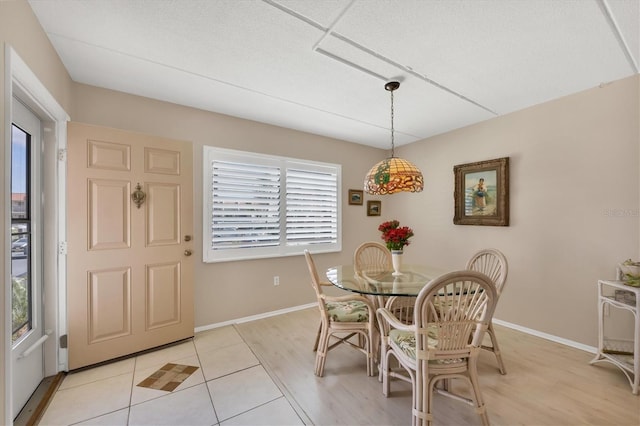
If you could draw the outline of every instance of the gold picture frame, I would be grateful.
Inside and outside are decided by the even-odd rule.
[[[381,214],[381,201],[377,200],[370,200],[368,201],[367,202],[367,216],[380,216]]]
[[[348,204],[351,205],[363,205],[363,203],[364,191],[362,190],[349,189],[348,192]]]
[[[459,225],[509,226],[509,157],[458,165],[454,166],[455,183],[454,198],[455,209],[453,223]]]

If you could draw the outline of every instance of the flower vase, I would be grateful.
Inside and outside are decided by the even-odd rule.
[[[402,275],[401,269],[402,265],[402,260],[403,250],[391,250],[392,258],[392,263],[394,271],[391,275],[396,276]]]

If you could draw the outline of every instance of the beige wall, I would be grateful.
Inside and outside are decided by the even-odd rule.
[[[71,87],[72,83],[68,74],[25,0],[2,0],[0,5],[0,72],[3,76],[0,80],[0,118],[0,147],[0,163],[4,172],[0,175],[0,186],[4,201],[9,199],[10,186],[10,177],[6,172],[5,164],[10,138],[10,131],[6,119],[8,107],[4,102],[5,93],[9,90],[6,85],[10,78],[5,69],[5,50],[8,45],[13,48],[65,110],[70,111]],[[0,423],[9,423],[10,411],[6,391],[9,385],[5,376],[9,360],[5,358],[5,352],[9,349],[4,339],[0,339],[0,360],[3,368],[0,368],[0,398],[3,402],[0,406]],[[0,273],[3,278],[3,282],[10,282],[8,264],[3,261],[0,265]],[[9,239],[4,233],[2,239],[3,243],[0,247],[0,259],[7,259],[6,250]],[[4,209],[0,209],[0,219],[4,225],[2,229],[10,229],[6,226],[8,219],[4,214]],[[9,313],[0,317],[0,329],[4,330]],[[0,293],[0,306],[5,306],[5,292]]]
[[[319,266],[349,262],[354,248],[362,241],[380,238],[376,228],[382,220],[396,218],[415,229],[416,237],[406,251],[406,261],[433,263],[447,269],[461,268],[474,251],[484,247],[497,247],[506,254],[511,265],[507,287],[495,317],[515,324],[592,346],[597,345],[596,279],[614,277],[615,263],[628,258],[638,259],[639,237],[638,149],[639,77],[635,76],[397,149],[400,155],[413,160],[425,173],[426,190],[418,194],[397,194],[382,198],[382,217],[366,217],[364,208],[344,205],[344,252],[318,257]],[[363,175],[385,152],[353,144],[78,84],[74,90],[74,120],[150,133],[193,141],[197,159],[204,144],[343,164],[343,191],[361,187]],[[312,302],[313,298],[302,259],[298,257],[213,264],[196,264],[196,325],[201,326]],[[511,227],[453,226],[453,165],[506,156],[511,158]],[[196,197],[195,212],[197,257],[201,258],[201,198]],[[196,194],[201,193],[201,163],[196,159],[194,172]],[[272,275],[280,275],[281,287],[272,286]]]
[[[71,89],[72,82],[68,74],[56,52],[53,48],[26,0],[1,0],[0,5],[0,41],[13,47],[34,73],[57,101],[66,111],[70,111]]]
[[[333,264],[350,263],[352,254],[358,243],[378,237],[377,228],[380,218],[366,216],[365,206],[347,206],[348,188],[362,189],[364,173],[375,163],[387,155],[385,151],[291,130],[102,89],[79,84],[74,87],[74,109],[71,117],[75,121],[136,131],[190,141],[194,144],[194,180],[195,202],[194,206],[195,304],[195,326],[203,326],[310,303],[315,300],[303,256],[206,264],[202,262],[202,150],[205,145],[342,164],[343,218],[343,253],[318,255],[315,260],[320,270]],[[275,275],[280,276],[280,285],[275,287],[272,280]]]
[[[396,198],[395,215],[402,222],[415,228],[415,242],[404,253],[408,260],[431,262],[451,268],[462,267],[473,252],[489,245],[506,253],[510,268],[506,288],[496,312],[496,318],[591,346],[597,346],[596,282],[600,278],[615,278],[615,264],[628,258],[639,259],[639,177],[638,164],[640,137],[639,127],[640,77],[635,76],[442,135],[398,149],[400,155],[415,161],[424,173],[426,189],[424,193],[392,195],[385,204]],[[453,225],[453,165],[510,156],[510,177],[511,225],[507,227],[490,227]]]
[[[6,85],[10,78],[5,69],[5,50],[8,45],[13,48],[65,110],[70,111],[71,86],[72,82],[68,74],[25,0],[1,0],[0,5],[0,73],[2,77],[0,81],[0,140],[0,162],[3,172],[0,176],[0,185],[3,200],[9,199],[9,191],[10,177],[6,172],[5,164],[10,138],[10,131],[6,118],[8,113],[4,98],[8,89]],[[4,339],[0,339],[0,360],[2,367],[0,371],[0,402],[0,423],[9,424],[10,420],[7,390],[9,385],[5,373],[8,369],[9,360],[5,358],[5,352],[9,349]],[[8,259],[6,254],[9,238],[3,233],[1,239],[4,243],[0,245],[0,259]],[[0,265],[0,273],[3,278],[3,282],[10,282],[8,264],[3,261]],[[6,321],[10,314],[2,309],[3,314],[0,318],[0,329],[5,330]],[[9,219],[4,214],[4,207],[0,212],[0,219],[4,229],[10,229],[6,225]],[[0,293],[0,306],[5,307],[5,291]]]

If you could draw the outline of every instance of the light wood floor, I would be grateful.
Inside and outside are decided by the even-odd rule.
[[[479,370],[481,386],[492,425],[640,425],[640,396],[633,395],[627,380],[618,369],[605,363],[589,365],[592,354],[496,325],[496,330],[507,369],[507,375],[503,376],[499,374],[492,354],[485,351],[481,354]],[[377,377],[366,377],[365,356],[343,345],[331,351],[327,359],[324,377],[318,378],[313,374],[315,354],[312,349],[319,318],[316,307],[237,325],[235,327],[301,416],[312,425],[410,425],[411,395],[410,385],[399,381],[393,381],[390,398],[383,397]],[[481,423],[471,406],[436,394],[434,413],[436,425],[475,425]],[[461,381],[459,385],[454,383],[454,390],[464,390],[467,386]]]

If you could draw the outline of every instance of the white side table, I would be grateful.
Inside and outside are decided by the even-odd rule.
[[[633,394],[637,395],[640,388],[640,288],[626,285],[622,281],[604,280],[598,280],[598,308],[599,332],[597,354],[590,364],[602,361],[610,362],[620,368],[629,381]],[[605,309],[607,307],[631,311],[634,317],[634,337],[632,341],[609,338],[605,335]]]

